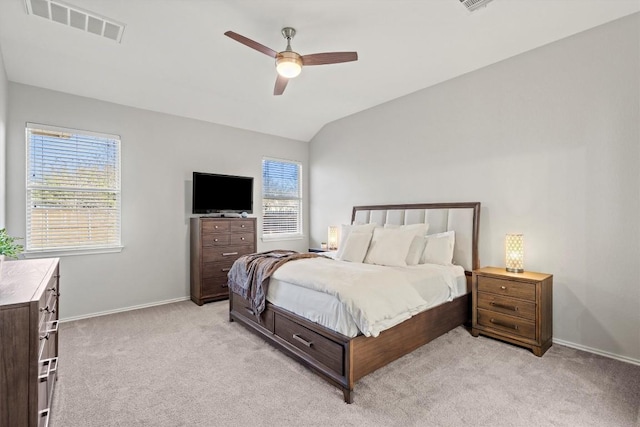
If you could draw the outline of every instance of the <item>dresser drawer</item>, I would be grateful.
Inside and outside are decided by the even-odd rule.
[[[220,234],[214,234],[209,234],[202,236],[202,242],[203,246],[228,246],[230,243],[230,236],[228,233]]]
[[[38,337],[39,345],[38,360],[40,361],[57,356],[56,351],[56,338],[58,331],[59,323],[57,319],[51,315],[48,320],[44,322]]]
[[[232,297],[232,311],[237,314],[241,315],[246,318],[252,321],[260,324],[267,328],[270,332],[274,333],[274,313],[269,310],[264,310],[259,319],[254,315],[250,305],[249,301],[243,298],[239,295],[234,293]]]
[[[226,277],[232,266],[235,260],[235,259],[228,258],[220,261],[215,261],[203,263],[202,268],[202,277],[206,279],[211,277],[223,275]]]
[[[225,221],[213,220],[215,221],[207,220],[202,220],[202,231],[203,237],[205,234],[216,233],[227,233],[230,231],[231,227],[230,221]]]
[[[505,296],[523,299],[535,302],[535,297],[536,289],[534,284],[501,279],[483,276],[479,276],[477,279],[477,290],[480,292],[487,292]]]
[[[530,320],[535,320],[536,312],[536,303],[524,301],[517,299],[482,292],[478,292],[477,297],[477,307],[480,308],[518,317]]]
[[[56,380],[56,375],[58,360],[57,356],[43,360],[41,360],[38,365],[38,410],[43,410],[48,408],[51,406],[54,387]]]
[[[202,286],[201,293],[203,298],[228,293],[227,275],[219,275],[208,278],[202,280]]]
[[[342,363],[343,357],[343,346],[288,319],[276,313],[275,320],[275,334],[282,338],[303,352],[309,355],[339,375],[344,374]]]
[[[238,233],[236,234],[232,234],[228,237],[230,237],[230,245],[253,245],[254,241],[254,235],[251,233]]]
[[[535,331],[535,322],[512,316],[507,315],[493,311],[478,309],[477,312],[477,323],[482,326],[496,330],[509,332],[515,335],[534,340],[536,336]]]
[[[202,253],[202,258],[203,262],[207,262],[227,260],[234,260],[243,255],[245,255],[253,252],[253,246],[228,246],[221,248],[203,248]]]
[[[251,234],[255,231],[254,228],[254,221],[252,220],[236,220],[230,223],[230,230],[235,233],[236,232],[245,232]]]

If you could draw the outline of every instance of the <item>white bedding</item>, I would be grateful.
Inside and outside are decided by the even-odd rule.
[[[396,325],[422,311],[452,299],[466,292],[466,281],[463,267],[426,264],[404,267],[387,267],[368,264],[352,263],[321,258],[313,258],[286,263],[277,270],[271,278],[266,299],[276,305],[349,337],[354,337],[360,332],[367,336],[377,336],[382,331]]]

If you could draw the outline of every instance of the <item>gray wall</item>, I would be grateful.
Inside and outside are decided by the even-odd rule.
[[[188,226],[191,208],[191,173],[197,171],[254,176],[254,216],[261,217],[261,161],[264,156],[302,161],[305,184],[308,170],[308,143],[142,110],[9,82],[9,114],[7,148],[7,225],[12,234],[25,236],[25,121],[120,135],[122,142],[122,240],[124,248],[121,253],[63,257],[61,261],[62,288],[61,315],[62,319],[187,297],[189,293],[189,266]],[[304,250],[308,247],[308,238],[300,240],[264,243],[258,239],[258,250],[266,250],[276,247]],[[308,207],[308,186],[303,203]]]
[[[554,274],[554,339],[565,343],[640,363],[640,134],[639,129],[640,15],[636,14],[326,125],[310,143],[312,246],[326,240],[327,225],[349,222],[352,205],[446,201],[481,201],[480,264],[504,267],[504,234],[511,232],[525,233],[525,269]]]
[[[0,228],[5,227],[5,215],[6,197],[5,195],[6,187],[6,127],[8,112],[8,82],[4,66],[4,63],[1,50],[0,53]]]

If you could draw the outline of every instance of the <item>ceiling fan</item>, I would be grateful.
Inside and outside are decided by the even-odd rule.
[[[299,75],[303,66],[320,65],[355,61],[358,59],[357,52],[329,52],[306,55],[301,55],[291,49],[291,41],[296,34],[296,30],[290,27],[286,27],[281,30],[282,35],[287,41],[287,45],[284,51],[278,52],[250,39],[232,31],[228,31],[223,34],[249,47],[267,55],[275,59],[277,73],[278,73],[274,89],[274,95],[281,95],[287,86],[288,80]]]

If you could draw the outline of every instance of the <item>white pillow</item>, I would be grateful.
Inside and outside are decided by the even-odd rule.
[[[406,259],[410,247],[415,235],[415,231],[389,228],[385,228],[377,227],[374,231],[370,246],[364,261],[365,263],[392,266],[407,266]]]
[[[372,233],[358,232],[351,232],[343,246],[342,254],[337,259],[345,261],[361,263],[365,257],[367,253],[372,236]]]
[[[336,258],[341,259],[342,255],[344,251],[344,247],[348,239],[350,233],[368,233],[370,236],[376,226],[375,222],[370,224],[354,225],[342,224],[339,239],[339,243]]]
[[[426,236],[427,243],[422,256],[421,263],[427,263],[447,265],[451,265],[453,256],[455,240],[455,231],[449,231],[441,233]]]
[[[422,224],[399,225],[389,224],[385,224],[383,228],[412,230],[416,233],[410,247],[406,259],[406,265],[415,265],[419,264],[421,259],[427,242],[425,237],[429,227],[429,224],[424,223]]]

